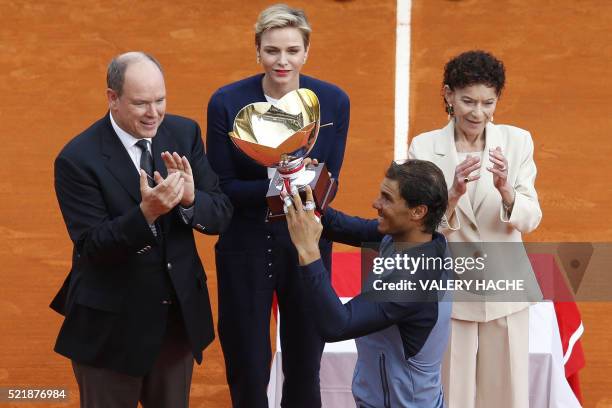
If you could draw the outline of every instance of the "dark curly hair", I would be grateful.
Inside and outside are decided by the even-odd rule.
[[[426,205],[428,210],[423,222],[423,232],[429,233],[433,233],[439,225],[448,205],[448,193],[444,175],[440,169],[432,162],[423,160],[411,159],[400,165],[394,162],[392,162],[385,175],[389,179],[397,181],[398,183],[400,195],[405,201],[408,207],[414,207],[420,205]]]
[[[482,84],[494,88],[498,97],[500,96],[505,84],[505,69],[503,63],[488,52],[480,50],[471,50],[454,57],[445,65],[443,83],[443,87],[447,85],[453,90],[476,84]],[[448,103],[444,100],[445,108]]]

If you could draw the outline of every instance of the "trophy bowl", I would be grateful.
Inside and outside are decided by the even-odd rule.
[[[304,166],[304,160],[314,146],[319,132],[320,124],[320,108],[319,101],[315,93],[308,89],[302,88],[286,94],[274,104],[263,102],[252,103],[241,109],[236,116],[230,138],[236,147],[253,160],[263,166],[276,169],[266,196],[269,210],[267,218],[273,220],[284,218],[283,203],[280,194],[283,189],[290,191],[292,186],[296,187],[304,199],[304,188],[310,184],[317,211],[322,212],[334,196],[337,188],[337,183],[329,174],[324,163]]]

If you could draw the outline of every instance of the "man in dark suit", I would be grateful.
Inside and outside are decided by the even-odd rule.
[[[192,229],[205,234],[218,234],[229,222],[233,210],[229,200],[219,189],[217,176],[210,167],[205,155],[199,127],[194,121],[165,113],[165,85],[161,67],[153,57],[137,51],[116,56],[109,66],[107,76],[109,113],[67,144],[55,161],[55,188],[61,211],[74,246],[71,272],[51,306],[65,316],[54,350],[71,359],[80,393],[82,407],[136,407],[139,401],[146,407],[187,407],[194,359],[201,364],[203,349],[215,338],[205,275],[195,244]]]

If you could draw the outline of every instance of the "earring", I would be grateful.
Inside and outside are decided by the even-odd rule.
[[[256,58],[257,64],[260,64],[261,60],[260,59],[260,55],[258,54]]]
[[[306,62],[306,58],[303,59],[303,64],[307,63]]]
[[[452,104],[448,104],[446,108],[446,110],[448,115],[447,117],[449,121],[454,115],[454,108]]]
[[[494,115],[491,115],[490,122],[493,123],[494,121]]]

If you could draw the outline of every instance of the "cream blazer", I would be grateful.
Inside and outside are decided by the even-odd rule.
[[[486,143],[473,205],[467,193],[461,197],[452,215],[448,220],[444,219],[439,229],[447,238],[448,242],[522,242],[522,233],[529,233],[539,225],[542,215],[534,185],[537,171],[533,158],[534,145],[530,133],[517,127],[488,123],[486,127]],[[432,161],[442,170],[449,189],[453,182],[455,168],[459,164],[454,139],[454,121],[451,120],[444,128],[424,133],[413,138],[408,152],[409,158],[413,158]],[[454,302],[452,317],[457,319],[482,322],[493,320],[519,311],[529,306],[528,302],[504,302],[483,301],[479,302]],[[508,181],[515,189],[515,202],[509,218],[502,205],[501,195],[493,185],[493,174],[485,169],[492,165],[488,158],[488,149],[497,147],[501,149],[508,162]],[[518,261],[509,267],[521,264],[530,268],[526,254],[523,249]]]

